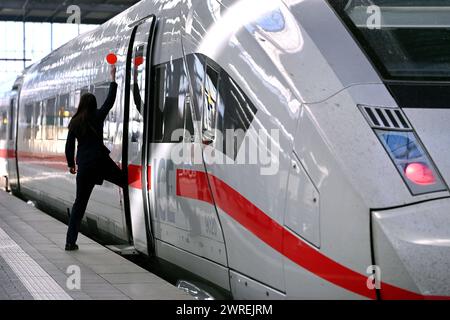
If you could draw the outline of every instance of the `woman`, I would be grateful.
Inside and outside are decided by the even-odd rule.
[[[87,93],[82,96],[76,113],[71,120],[69,126],[69,131],[66,144],[65,151],[69,169],[71,174],[77,174],[76,179],[76,199],[73,205],[69,220],[69,225],[67,234],[65,251],[79,250],[76,243],[82,219],[84,215],[90,196],[95,185],[101,185],[106,180],[122,187],[126,184],[125,175],[109,156],[110,151],[106,147],[103,142],[103,124],[116,99],[117,88],[116,77],[116,70],[115,66],[111,66],[110,72],[112,80],[109,90],[108,97],[100,109],[97,109],[97,102],[95,97],[92,93]],[[75,140],[78,141],[76,162],[78,169],[76,168],[74,158],[75,144]]]

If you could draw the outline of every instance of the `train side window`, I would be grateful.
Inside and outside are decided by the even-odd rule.
[[[184,129],[184,98],[185,94],[183,88],[183,84],[185,83],[186,75],[184,71],[184,65],[182,59],[170,61],[167,65],[167,69],[171,71],[166,73],[165,83],[165,90],[164,95],[165,97],[163,113],[163,142],[167,143],[183,141],[181,137],[178,141],[172,141],[172,134],[177,130]]]
[[[176,141],[172,141],[172,136],[175,131],[186,129],[193,135],[193,127],[191,113],[185,110],[190,104],[186,101],[189,89],[187,75],[183,59],[177,59],[156,67],[155,70],[155,88],[152,123],[152,141],[156,142],[171,143],[179,143],[184,139],[181,137]]]
[[[102,106],[106,99],[108,95],[109,89],[109,83],[102,83],[98,84],[95,84],[94,91],[94,93],[93,93],[96,98],[97,102],[97,107],[98,109]]]
[[[158,142],[162,141],[163,135],[163,112],[165,100],[165,90],[166,80],[165,82],[166,74],[166,65],[160,65],[155,68],[155,89],[153,109],[152,122],[152,142]]]
[[[144,128],[143,118],[145,103],[146,70],[145,64],[147,45],[138,41],[134,48],[133,60],[132,62],[133,66],[132,73],[132,95],[134,107],[130,109],[130,120],[131,142],[138,143],[136,147],[140,150],[142,143]]]
[[[3,111],[0,118],[0,140],[6,140],[7,129],[8,121],[8,116],[6,111]]]
[[[202,114],[204,99],[203,92],[203,88],[205,81],[206,64],[206,60],[204,55],[193,54],[186,57],[190,75],[193,92],[193,96],[191,101],[194,112],[194,121],[200,121]]]
[[[41,102],[36,102],[33,109],[34,113],[33,118],[33,129],[34,139],[37,140],[42,140],[43,119],[43,113],[42,111],[43,107],[43,103]]]
[[[86,93],[89,93],[90,92],[89,87],[85,87],[81,89],[80,92],[80,97]],[[78,108],[78,105],[77,106]]]
[[[59,140],[63,140],[67,139],[68,127],[70,120],[74,113],[74,108],[71,107],[70,102],[70,98],[69,94],[60,95],[57,106],[57,136]]]
[[[205,82],[202,91],[202,95],[204,100],[203,105],[202,128],[202,133],[204,138],[211,140],[213,140],[215,136],[216,119],[217,107],[218,94],[219,80],[219,73],[213,68],[208,63],[206,67],[206,71]]]
[[[8,139],[11,140],[13,140],[14,130],[15,112],[15,108],[16,100],[14,99],[13,98],[10,102],[10,106],[9,115],[10,115],[9,122],[10,120],[9,129],[9,135]]]
[[[30,104],[25,104],[24,113],[25,111],[25,122],[24,139],[26,140],[30,140],[32,136],[32,124],[34,113],[33,107],[34,109],[34,107],[32,103],[28,103]]]
[[[54,140],[55,136],[54,131],[55,131],[56,117],[56,98],[51,98],[46,101],[45,106],[45,140]]]
[[[97,107],[99,108],[102,106],[106,99],[108,95],[109,89],[109,83],[102,83],[100,84],[96,84],[94,90],[94,94],[96,98],[97,102]],[[103,139],[105,142],[109,141],[111,136],[110,133],[110,128],[114,125],[114,121],[112,121],[115,117],[114,112],[116,111],[112,110],[111,111],[106,118],[104,122],[103,135]]]
[[[192,106],[192,98],[190,94],[189,81],[186,68],[185,67],[184,60],[183,63],[184,71],[180,83],[180,95],[185,99],[181,102],[184,107],[184,126],[185,134],[188,133],[191,140],[194,135],[193,111]]]
[[[223,133],[224,137],[222,149],[230,158],[235,159],[242,143],[246,132],[249,128],[255,116],[257,109],[250,100],[226,72],[222,70],[220,78],[219,97],[219,103],[217,117],[217,129]],[[234,132],[233,139],[230,141],[228,136],[226,130],[233,130]]]

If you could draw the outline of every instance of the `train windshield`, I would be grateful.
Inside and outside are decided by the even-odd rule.
[[[450,0],[329,0],[328,2],[335,10],[356,38],[386,80],[400,80],[445,81],[450,79]]]

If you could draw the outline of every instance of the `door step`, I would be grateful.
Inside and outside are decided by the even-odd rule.
[[[134,246],[126,245],[108,245],[104,246],[106,247],[112,251],[123,256],[129,256],[138,255],[139,253],[135,248]]]
[[[209,293],[190,282],[185,280],[181,280],[177,281],[176,287],[181,290],[184,291],[191,296],[196,300],[215,300],[213,296]]]

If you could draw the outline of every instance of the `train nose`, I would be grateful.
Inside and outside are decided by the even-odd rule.
[[[373,243],[375,263],[379,268],[381,279],[381,299],[450,299],[450,199],[442,199],[385,211],[376,211],[372,213]]]

